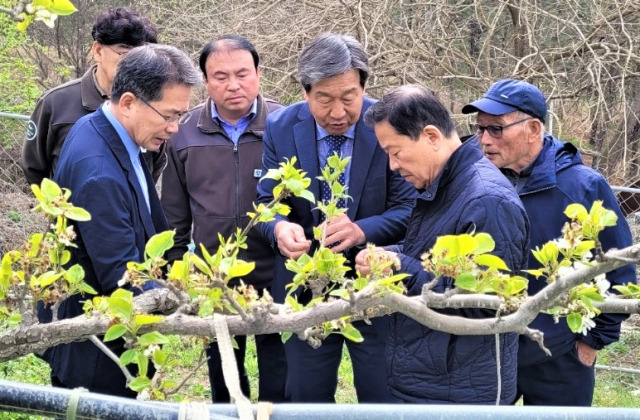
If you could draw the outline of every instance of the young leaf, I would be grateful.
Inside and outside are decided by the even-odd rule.
[[[502,259],[496,256],[489,254],[478,255],[476,258],[475,256],[475,261],[478,265],[482,265],[491,268],[507,271],[509,271],[508,267]]]
[[[159,258],[163,257],[166,251],[173,247],[174,243],[175,230],[169,230],[153,235],[149,240],[146,245],[145,249],[145,253],[148,257],[152,259]]]
[[[125,366],[134,362],[134,360],[137,358],[137,354],[139,350],[133,349],[129,349],[122,353],[120,357],[120,364],[121,366]]]
[[[576,203],[568,205],[565,211],[565,215],[571,219],[576,219],[581,222],[587,218],[589,214],[586,209],[583,205]]]
[[[568,325],[572,332],[576,333],[580,331],[582,324],[582,315],[578,313],[572,313],[567,316],[567,321]]]
[[[135,378],[128,384],[129,388],[138,393],[144,389],[150,387],[151,383],[150,379],[145,376],[139,376]]]
[[[229,268],[228,273],[229,278],[239,277],[243,277],[247,275],[253,271],[255,267],[255,263],[251,262],[247,263],[247,262],[241,260],[237,260],[235,264]]]
[[[109,328],[105,334],[104,339],[105,342],[111,341],[121,337],[127,332],[127,328],[124,325],[120,324],[115,324]]]
[[[463,272],[456,278],[454,283],[456,287],[458,287],[462,289],[471,291],[475,291],[477,286],[477,282],[475,278],[471,273],[467,272]]]
[[[361,334],[352,324],[348,323],[342,328],[341,327],[340,333],[346,338],[350,340],[358,343],[363,341],[363,338]]]

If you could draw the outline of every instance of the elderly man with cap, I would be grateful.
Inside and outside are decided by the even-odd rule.
[[[548,110],[545,99],[539,88],[526,82],[506,78],[495,83],[482,98],[463,107],[462,113],[477,113],[476,136],[488,159],[500,169],[516,189],[525,207],[531,223],[531,250],[560,236],[562,227],[568,220],[563,211],[570,203],[580,203],[589,209],[596,200],[602,200],[604,207],[615,211],[618,216],[618,225],[604,229],[599,237],[603,250],[626,247],[632,244],[630,231],[611,189],[601,174],[583,164],[580,153],[572,144],[563,142],[543,132]],[[552,315],[540,314],[529,327],[544,332],[544,344],[552,353],[548,357],[537,343],[524,336],[520,336],[518,364],[518,400],[521,395],[525,405],[589,406],[592,402],[595,378],[594,368],[597,351],[619,339],[620,325],[627,315],[613,314],[601,314],[594,319],[596,325],[583,335],[571,332],[565,320],[555,323]],[[635,266],[627,265],[607,274],[607,279],[612,285],[635,282]],[[547,284],[544,278],[530,278],[528,292],[532,296]],[[540,265],[531,253],[528,268],[536,268]]]

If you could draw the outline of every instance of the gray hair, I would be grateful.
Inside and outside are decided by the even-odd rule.
[[[345,73],[353,69],[358,70],[360,77],[360,84],[363,89],[369,75],[368,57],[361,43],[351,36],[328,33],[322,33],[314,38],[303,50],[300,56],[298,70],[300,82],[306,92],[310,91],[313,85],[322,80]]]
[[[111,98],[116,103],[125,92],[133,93],[136,97],[148,102],[162,100],[163,90],[166,86],[179,85],[193,86],[201,83],[201,77],[186,54],[180,50],[172,46],[157,44],[148,44],[133,49],[119,61],[112,85]]]

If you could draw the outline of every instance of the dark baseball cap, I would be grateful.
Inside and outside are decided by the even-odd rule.
[[[517,111],[521,111],[538,119],[544,123],[546,118],[547,110],[546,102],[543,94],[537,87],[529,83],[523,81],[511,79],[503,79],[493,84],[483,97],[469,104],[465,105],[462,109],[463,114],[475,113],[480,111],[492,115],[502,115]]]

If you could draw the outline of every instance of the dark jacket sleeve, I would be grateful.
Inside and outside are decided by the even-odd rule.
[[[410,184],[398,173],[387,168],[388,179],[386,195],[386,209],[383,213],[365,218],[356,220],[355,223],[361,228],[365,235],[367,242],[382,245],[395,243],[401,241],[405,236],[411,213],[417,193],[414,187]]]
[[[46,95],[39,99],[31,116],[30,124],[35,124],[36,130],[35,137],[27,137],[23,145],[21,163],[22,169],[29,184],[40,184],[43,178],[49,177],[52,171],[52,152],[55,148],[58,141],[58,138],[51,125],[51,106]]]
[[[263,153],[262,160],[263,172],[262,170],[263,177],[271,169],[277,169],[280,162],[276,153],[274,142],[271,132],[270,125],[270,120],[268,117],[266,128],[263,137]],[[259,223],[257,227],[265,239],[271,246],[275,252],[279,252],[274,230],[277,222],[289,220],[283,216],[277,216],[273,222]],[[263,178],[258,182],[257,189],[257,202],[267,204],[273,200],[273,188],[277,185],[277,181],[270,179]]]
[[[176,233],[174,237],[174,245],[166,254],[168,262],[172,262],[181,258],[188,249],[191,239],[193,217],[191,211],[189,194],[187,188],[184,164],[180,159],[176,150],[172,143],[169,143],[166,152],[167,160],[166,167],[162,176],[161,197],[161,203],[168,221],[170,229],[175,229]]]
[[[490,234],[495,241],[496,247],[492,253],[504,260],[505,264],[513,271],[518,272],[526,267],[529,238],[529,222],[523,209],[506,199],[499,199],[494,196],[480,198],[467,203],[463,209],[451,209],[461,212],[455,234],[476,233],[484,232]],[[402,266],[402,271],[413,275],[404,280],[410,296],[420,294],[423,286],[434,278],[433,273],[427,272],[422,266],[420,261],[405,255],[400,255]],[[441,292],[454,287],[452,278],[442,278],[433,291]]]
[[[632,245],[632,236],[626,220],[620,210],[616,197],[604,178],[600,177],[589,192],[590,196],[586,197],[586,202],[591,203],[597,200],[602,200],[605,208],[615,211],[618,217],[617,224],[602,231],[599,236],[603,251],[611,249],[622,249]],[[589,330],[586,336],[579,335],[579,339],[595,349],[600,349],[609,344],[618,340],[620,335],[620,323],[629,317],[625,314],[602,314],[598,315],[594,320],[597,326]],[[612,286],[630,283],[636,283],[636,264],[630,264],[607,273],[607,279]],[[616,293],[615,288],[610,291]]]
[[[136,240],[136,233],[131,221],[130,206],[130,191],[118,179],[108,176],[90,178],[83,181],[81,185],[72,186],[72,200],[74,204],[87,210],[91,215],[91,220],[87,222],[81,222],[77,224],[87,255],[91,262],[99,285],[101,294],[108,294],[117,288],[118,284],[126,270],[127,261],[141,261]]]

